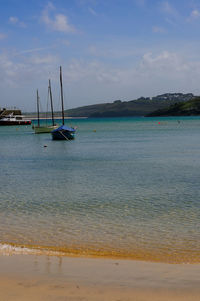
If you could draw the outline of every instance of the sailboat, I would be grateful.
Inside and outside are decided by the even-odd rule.
[[[75,138],[75,135],[76,129],[65,125],[64,116],[64,110],[63,93],[62,76],[62,69],[60,65],[60,80],[61,96],[62,114],[62,126],[59,127],[51,132],[53,141],[54,140],[71,140]]]
[[[56,126],[54,122],[53,103],[52,97],[51,84],[50,80],[49,78],[49,83],[48,90],[50,97],[51,109],[52,121],[52,125],[42,125],[40,124],[40,120],[39,103],[39,98],[38,89],[37,92],[37,117],[38,122],[37,126],[34,126],[35,134],[48,133],[52,133],[50,132],[56,128],[57,128],[57,124]]]

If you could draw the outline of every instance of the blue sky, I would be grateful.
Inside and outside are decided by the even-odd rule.
[[[96,103],[107,102],[119,99],[128,101],[143,96],[153,96],[168,92],[190,92],[200,96],[200,1],[178,0],[161,1],[153,0],[54,0],[50,1],[36,0],[0,0],[0,89],[1,93],[0,107],[18,107],[25,111],[35,111],[36,89],[39,89],[40,98],[44,108],[46,108],[48,79],[51,78],[55,106],[59,105],[59,66],[62,64],[65,101],[65,107],[69,108]]]

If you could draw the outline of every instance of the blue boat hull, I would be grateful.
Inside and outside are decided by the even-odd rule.
[[[52,136],[52,139],[55,140],[73,140],[75,138],[75,134],[72,132],[64,130],[59,130],[61,131],[55,131],[51,132]]]

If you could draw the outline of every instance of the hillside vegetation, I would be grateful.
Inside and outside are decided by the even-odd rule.
[[[157,116],[191,116],[200,115],[200,97],[196,97],[186,102],[177,103],[167,108],[157,110],[147,115],[148,117]]]
[[[138,99],[129,101],[125,101],[117,100],[112,103],[103,103],[99,104],[80,107],[74,109],[66,110],[65,113],[66,116],[77,117],[113,117],[136,116],[144,116],[148,115],[153,112],[158,110],[162,110],[170,106],[181,102],[185,102],[194,98],[194,95],[191,93],[186,94],[178,93],[166,93],[168,94],[164,94],[151,98],[146,98],[142,97]]]

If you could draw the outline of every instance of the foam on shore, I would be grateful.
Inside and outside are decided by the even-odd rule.
[[[128,254],[126,253],[122,253],[115,251],[97,250],[84,248],[72,248],[52,246],[16,245],[17,244],[0,243],[0,255],[45,255],[50,256],[73,257],[101,258],[113,259],[136,260],[148,262],[166,263],[175,264],[200,264],[200,257],[198,253],[194,256],[189,256],[184,254],[177,254],[176,252],[173,254],[169,253],[161,254],[158,252],[152,252],[145,250],[138,250],[137,252]]]

